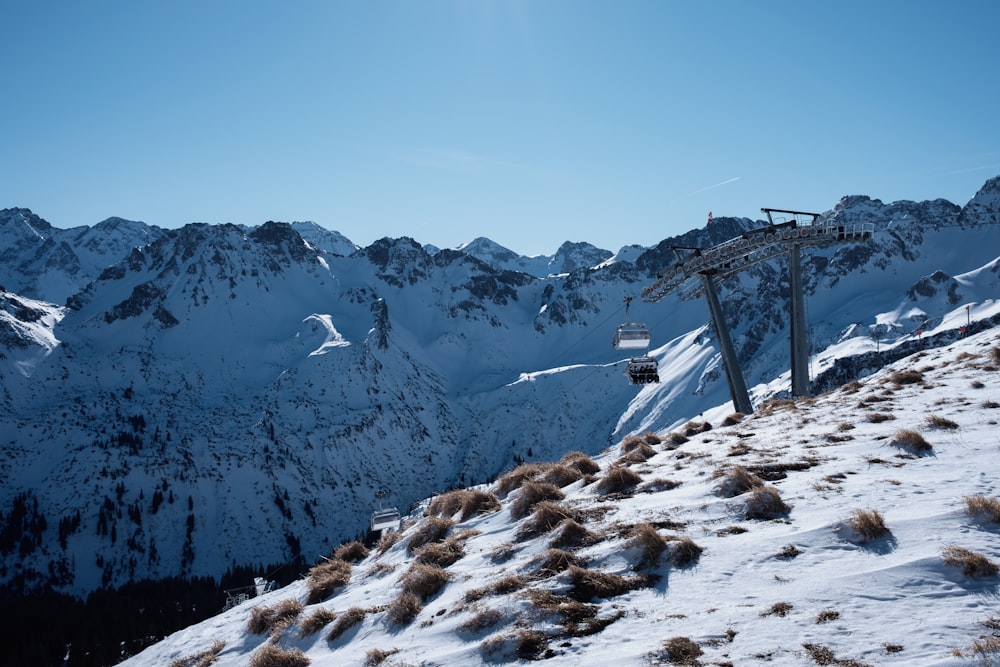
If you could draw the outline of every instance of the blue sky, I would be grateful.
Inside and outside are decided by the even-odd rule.
[[[171,228],[194,222],[259,224],[267,220],[312,220],[365,245],[382,236],[406,236],[447,248],[483,235],[524,254],[552,253],[564,240],[587,241],[611,250],[633,243],[646,244],[704,224],[707,214],[759,218],[761,206],[825,212],[847,194],[865,194],[885,201],[945,198],[962,205],[1000,168],[999,3],[992,0],[882,0],[827,2],[739,1],[455,0],[254,2],[250,0],[90,1],[4,3],[0,10],[5,42],[1,62],[3,154],[0,158],[0,207],[27,206],[59,228],[93,224],[114,215]]]

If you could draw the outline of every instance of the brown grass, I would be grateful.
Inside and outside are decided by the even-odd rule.
[[[315,604],[330,597],[336,589],[346,586],[350,579],[352,566],[345,560],[333,559],[319,564],[310,569],[307,580],[307,587],[308,591],[307,604]]]
[[[981,518],[991,523],[1000,523],[1000,498],[987,496],[980,494],[964,497],[967,515],[974,518]]]
[[[699,645],[688,637],[677,636],[662,642],[662,659],[673,665],[690,666],[696,666],[700,664],[698,658],[704,653]]]
[[[889,381],[896,385],[916,384],[923,382],[923,376],[921,372],[917,370],[907,370],[903,371],[894,371],[889,377]]]
[[[775,487],[765,486],[754,488],[744,506],[744,516],[748,519],[771,519],[786,515],[790,511],[790,507],[781,499],[779,491]]]
[[[816,622],[818,624],[826,623],[831,622],[840,618],[840,612],[833,610],[823,610],[817,615]]]
[[[794,608],[792,604],[785,602],[778,602],[773,605],[767,610],[760,613],[761,617],[775,616],[784,617]]]
[[[252,634],[262,634],[271,632],[288,621],[292,621],[299,616],[305,607],[296,600],[286,599],[271,607],[262,606],[252,608],[247,630]]]
[[[383,663],[387,659],[393,655],[399,653],[400,649],[392,649],[387,651],[379,649],[371,649],[366,654],[364,663],[364,667],[377,667]]]
[[[552,548],[580,547],[594,544],[598,542],[601,538],[573,519],[565,519],[558,526],[549,544]]]
[[[998,565],[989,559],[983,554],[955,545],[949,545],[942,548],[942,559],[945,564],[961,568],[964,575],[971,577],[984,577],[997,575]]]
[[[639,559],[635,564],[637,568],[655,567],[659,564],[660,558],[667,545],[667,540],[658,533],[655,527],[647,523],[642,523],[634,527],[626,544],[628,548],[634,549],[639,552]]]
[[[333,626],[327,636],[327,641],[335,641],[343,635],[348,630],[363,621],[367,613],[363,608],[357,607],[351,607],[337,618]]]
[[[407,543],[407,552],[411,554],[415,552],[418,548],[431,543],[441,541],[455,524],[454,520],[436,517],[428,517],[423,522],[414,532]]]
[[[477,612],[468,620],[463,623],[457,628],[460,633],[478,633],[496,626],[503,620],[504,616],[500,611],[493,609],[485,609]]]
[[[300,625],[300,637],[304,638],[313,635],[323,627],[333,622],[337,618],[337,614],[331,610],[324,608],[319,608],[303,619]]]
[[[596,488],[599,493],[604,494],[619,493],[637,485],[641,482],[641,477],[633,471],[627,468],[615,465],[610,467],[598,483]]]
[[[623,465],[643,463],[657,454],[654,449],[643,440],[636,439],[630,447],[623,446],[624,455],[616,462]]]
[[[741,466],[735,466],[728,469],[724,475],[722,481],[716,486],[716,492],[723,497],[734,497],[765,485],[763,480],[760,477]]]
[[[388,618],[394,623],[400,625],[409,625],[416,617],[422,609],[422,604],[420,598],[413,593],[403,592],[389,604],[387,611]]]
[[[894,415],[887,413],[873,413],[868,416],[866,420],[871,423],[881,423],[887,421],[891,421],[897,419]]]
[[[361,561],[368,557],[369,551],[360,541],[353,541],[342,545],[334,552],[334,558],[338,560],[354,563]]]
[[[421,601],[425,601],[437,594],[453,577],[439,566],[416,563],[399,579],[403,592],[417,596]]]
[[[635,580],[631,580],[616,574],[586,569],[572,564],[568,569],[571,588],[568,595],[578,601],[587,602],[595,598],[602,598],[606,599],[617,596],[634,589],[640,584]]]
[[[552,501],[542,501],[537,504],[531,517],[518,529],[517,540],[523,540],[533,538],[550,532],[565,521],[575,519],[574,512]]]
[[[577,451],[573,451],[566,454],[560,459],[560,463],[578,471],[583,475],[593,475],[600,471],[600,466],[590,457],[582,452]]]
[[[219,640],[215,640],[209,649],[200,652],[189,656],[176,659],[170,663],[170,667],[208,667],[218,661],[217,655],[225,648],[225,642]]]
[[[535,479],[542,475],[553,464],[526,463],[520,465],[513,470],[501,476],[497,482],[497,495],[504,496],[519,488],[527,481]]]
[[[956,422],[938,415],[928,415],[925,419],[925,423],[929,429],[954,430],[959,428],[959,426]]]
[[[918,455],[930,454],[933,450],[932,446],[927,442],[919,432],[909,429],[903,429],[896,432],[888,445],[903,449],[911,453]]]
[[[703,548],[698,545],[688,536],[671,541],[671,563],[676,567],[685,567],[697,562],[703,552]]]
[[[851,518],[846,521],[846,526],[856,533],[862,543],[881,538],[891,533],[890,529],[886,526],[883,516],[876,510],[869,510],[855,509]]]
[[[701,422],[691,421],[684,425],[682,432],[684,436],[689,438],[708,431],[712,429],[712,425],[707,422]]]
[[[680,432],[671,432],[668,436],[668,448],[675,448],[689,441],[689,438]]]
[[[480,490],[458,489],[435,497],[431,502],[427,510],[430,515],[450,519],[461,511],[460,521],[465,521],[478,516],[498,511],[502,508],[497,496],[492,493]]]
[[[465,555],[465,550],[462,541],[451,536],[446,540],[425,545],[414,551],[416,563],[446,567],[455,563]]]
[[[379,554],[383,554],[401,539],[401,533],[396,531],[383,531],[376,548]]]
[[[464,597],[465,602],[473,602],[488,596],[495,596],[508,594],[523,589],[528,583],[526,579],[518,575],[512,575],[499,580],[487,586],[479,588],[467,590]]]
[[[550,548],[531,561],[528,566],[535,566],[535,573],[538,578],[547,578],[558,574],[568,569],[572,566],[580,567],[584,564],[582,560],[570,552],[560,549],[556,549]]]
[[[543,501],[556,501],[564,499],[564,495],[557,486],[547,482],[527,481],[522,484],[520,492],[511,504],[510,509],[512,518],[517,519],[523,518],[531,512],[535,505]]]
[[[584,473],[574,467],[560,463],[552,465],[545,473],[538,478],[538,481],[548,483],[560,488],[568,486],[584,477]]]
[[[252,655],[248,663],[248,667],[306,667],[311,661],[303,652],[297,649],[285,649],[273,644],[267,643]]]

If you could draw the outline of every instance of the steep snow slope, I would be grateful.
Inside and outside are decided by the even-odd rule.
[[[812,399],[767,402],[751,417],[730,416],[727,404],[705,409],[703,418],[672,431],[627,438],[594,458],[600,469],[581,478],[549,465],[519,470],[556,483],[549,503],[527,503],[542,487],[515,483],[513,474],[478,490],[498,497],[500,504],[470,518],[443,497],[421,503],[396,539],[338,566],[321,561],[307,579],[251,600],[165,639],[122,664],[137,667],[213,655],[217,666],[246,665],[268,653],[307,664],[481,665],[540,658],[553,665],[608,665],[729,664],[963,665],[997,657],[996,576],[998,515],[970,512],[968,498],[1000,506],[1000,486],[984,466],[996,456],[1000,398],[1000,339],[995,328],[943,347],[916,353],[864,379]],[[945,558],[955,546],[983,559],[985,570],[965,569]],[[321,574],[335,571],[350,575],[323,589]],[[623,469],[635,476],[621,486],[605,487]],[[414,547],[427,539],[435,522],[446,529],[426,547]],[[878,526],[880,519],[887,532],[863,536],[859,527]],[[763,492],[737,486],[747,478]],[[420,598],[405,606],[407,590]]]

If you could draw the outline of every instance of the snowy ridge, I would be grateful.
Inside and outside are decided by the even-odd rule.
[[[995,638],[999,517],[971,511],[969,498],[1000,503],[998,481],[982,466],[997,455],[995,433],[1000,414],[1000,340],[994,328],[943,347],[916,353],[862,380],[814,398],[764,403],[754,416],[731,415],[726,404],[705,411],[701,419],[667,432],[630,437],[593,457],[596,468],[581,476],[553,466],[518,469],[549,481],[549,504],[527,502],[540,491],[510,476],[476,490],[500,501],[470,518],[440,497],[426,500],[407,518],[403,533],[365,554],[345,548],[336,570],[349,573],[329,588],[319,588],[319,574],[334,568],[321,560],[308,578],[251,600],[163,640],[122,664],[137,667],[212,655],[218,667],[252,664],[267,654],[304,664],[482,665],[541,658],[552,665],[631,665],[710,664],[964,665],[977,658],[984,636]],[[970,554],[984,559],[981,571],[948,558]],[[426,546],[414,547],[427,539],[435,522],[446,529]],[[620,487],[609,482],[624,469],[633,475]],[[757,487],[781,501],[761,506]],[[737,481],[749,478],[756,487],[738,487]],[[264,621],[283,612],[286,621]]]
[[[255,228],[199,224],[158,232],[76,288],[65,308],[31,306],[48,314],[32,328],[16,317],[5,320],[0,397],[7,418],[0,426],[0,467],[6,474],[0,504],[6,522],[16,501],[34,508],[37,535],[19,524],[4,525],[19,546],[0,549],[3,585],[27,592],[49,588],[77,595],[143,578],[217,575],[231,564],[280,563],[328,552],[332,544],[363,534],[378,491],[403,510],[440,490],[490,481],[521,461],[553,461],[572,449],[594,454],[635,432],[668,431],[729,398],[705,303],[672,298],[655,305],[635,302],[630,316],[650,324],[664,384],[635,389],[623,377],[624,356],[611,349],[611,335],[623,315],[622,297],[639,294],[673,258],[672,245],[707,246],[733,237],[761,223],[719,216],[708,226],[607,262],[588,260],[564,274],[542,278],[497,266],[452,248],[432,253],[412,239],[383,239],[354,252],[335,253],[303,237],[294,225],[270,222]],[[937,344],[953,340],[964,320],[987,327],[997,315],[998,200],[993,180],[963,208],[939,201],[882,203],[865,197],[843,199],[829,215],[878,221],[875,242],[806,253],[804,260],[813,378],[847,358],[871,360],[877,349],[905,349],[922,335]],[[723,285],[725,308],[755,405],[788,391],[787,278],[782,260],[756,267]],[[18,261],[38,252],[39,235],[58,233],[23,209],[12,209],[2,219],[26,235],[2,251]],[[113,221],[99,226],[106,232],[134,227]],[[879,366],[866,363],[854,367],[866,374]],[[76,526],[60,536],[60,524]]]

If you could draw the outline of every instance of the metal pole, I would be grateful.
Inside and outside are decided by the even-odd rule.
[[[720,351],[735,410],[744,414],[751,414],[753,410],[745,383],[729,333],[711,274],[700,274],[708,303],[712,321],[719,343]]]
[[[803,288],[799,245],[792,242],[789,246],[790,318],[791,393],[793,397],[810,396],[808,365],[809,360]]]

